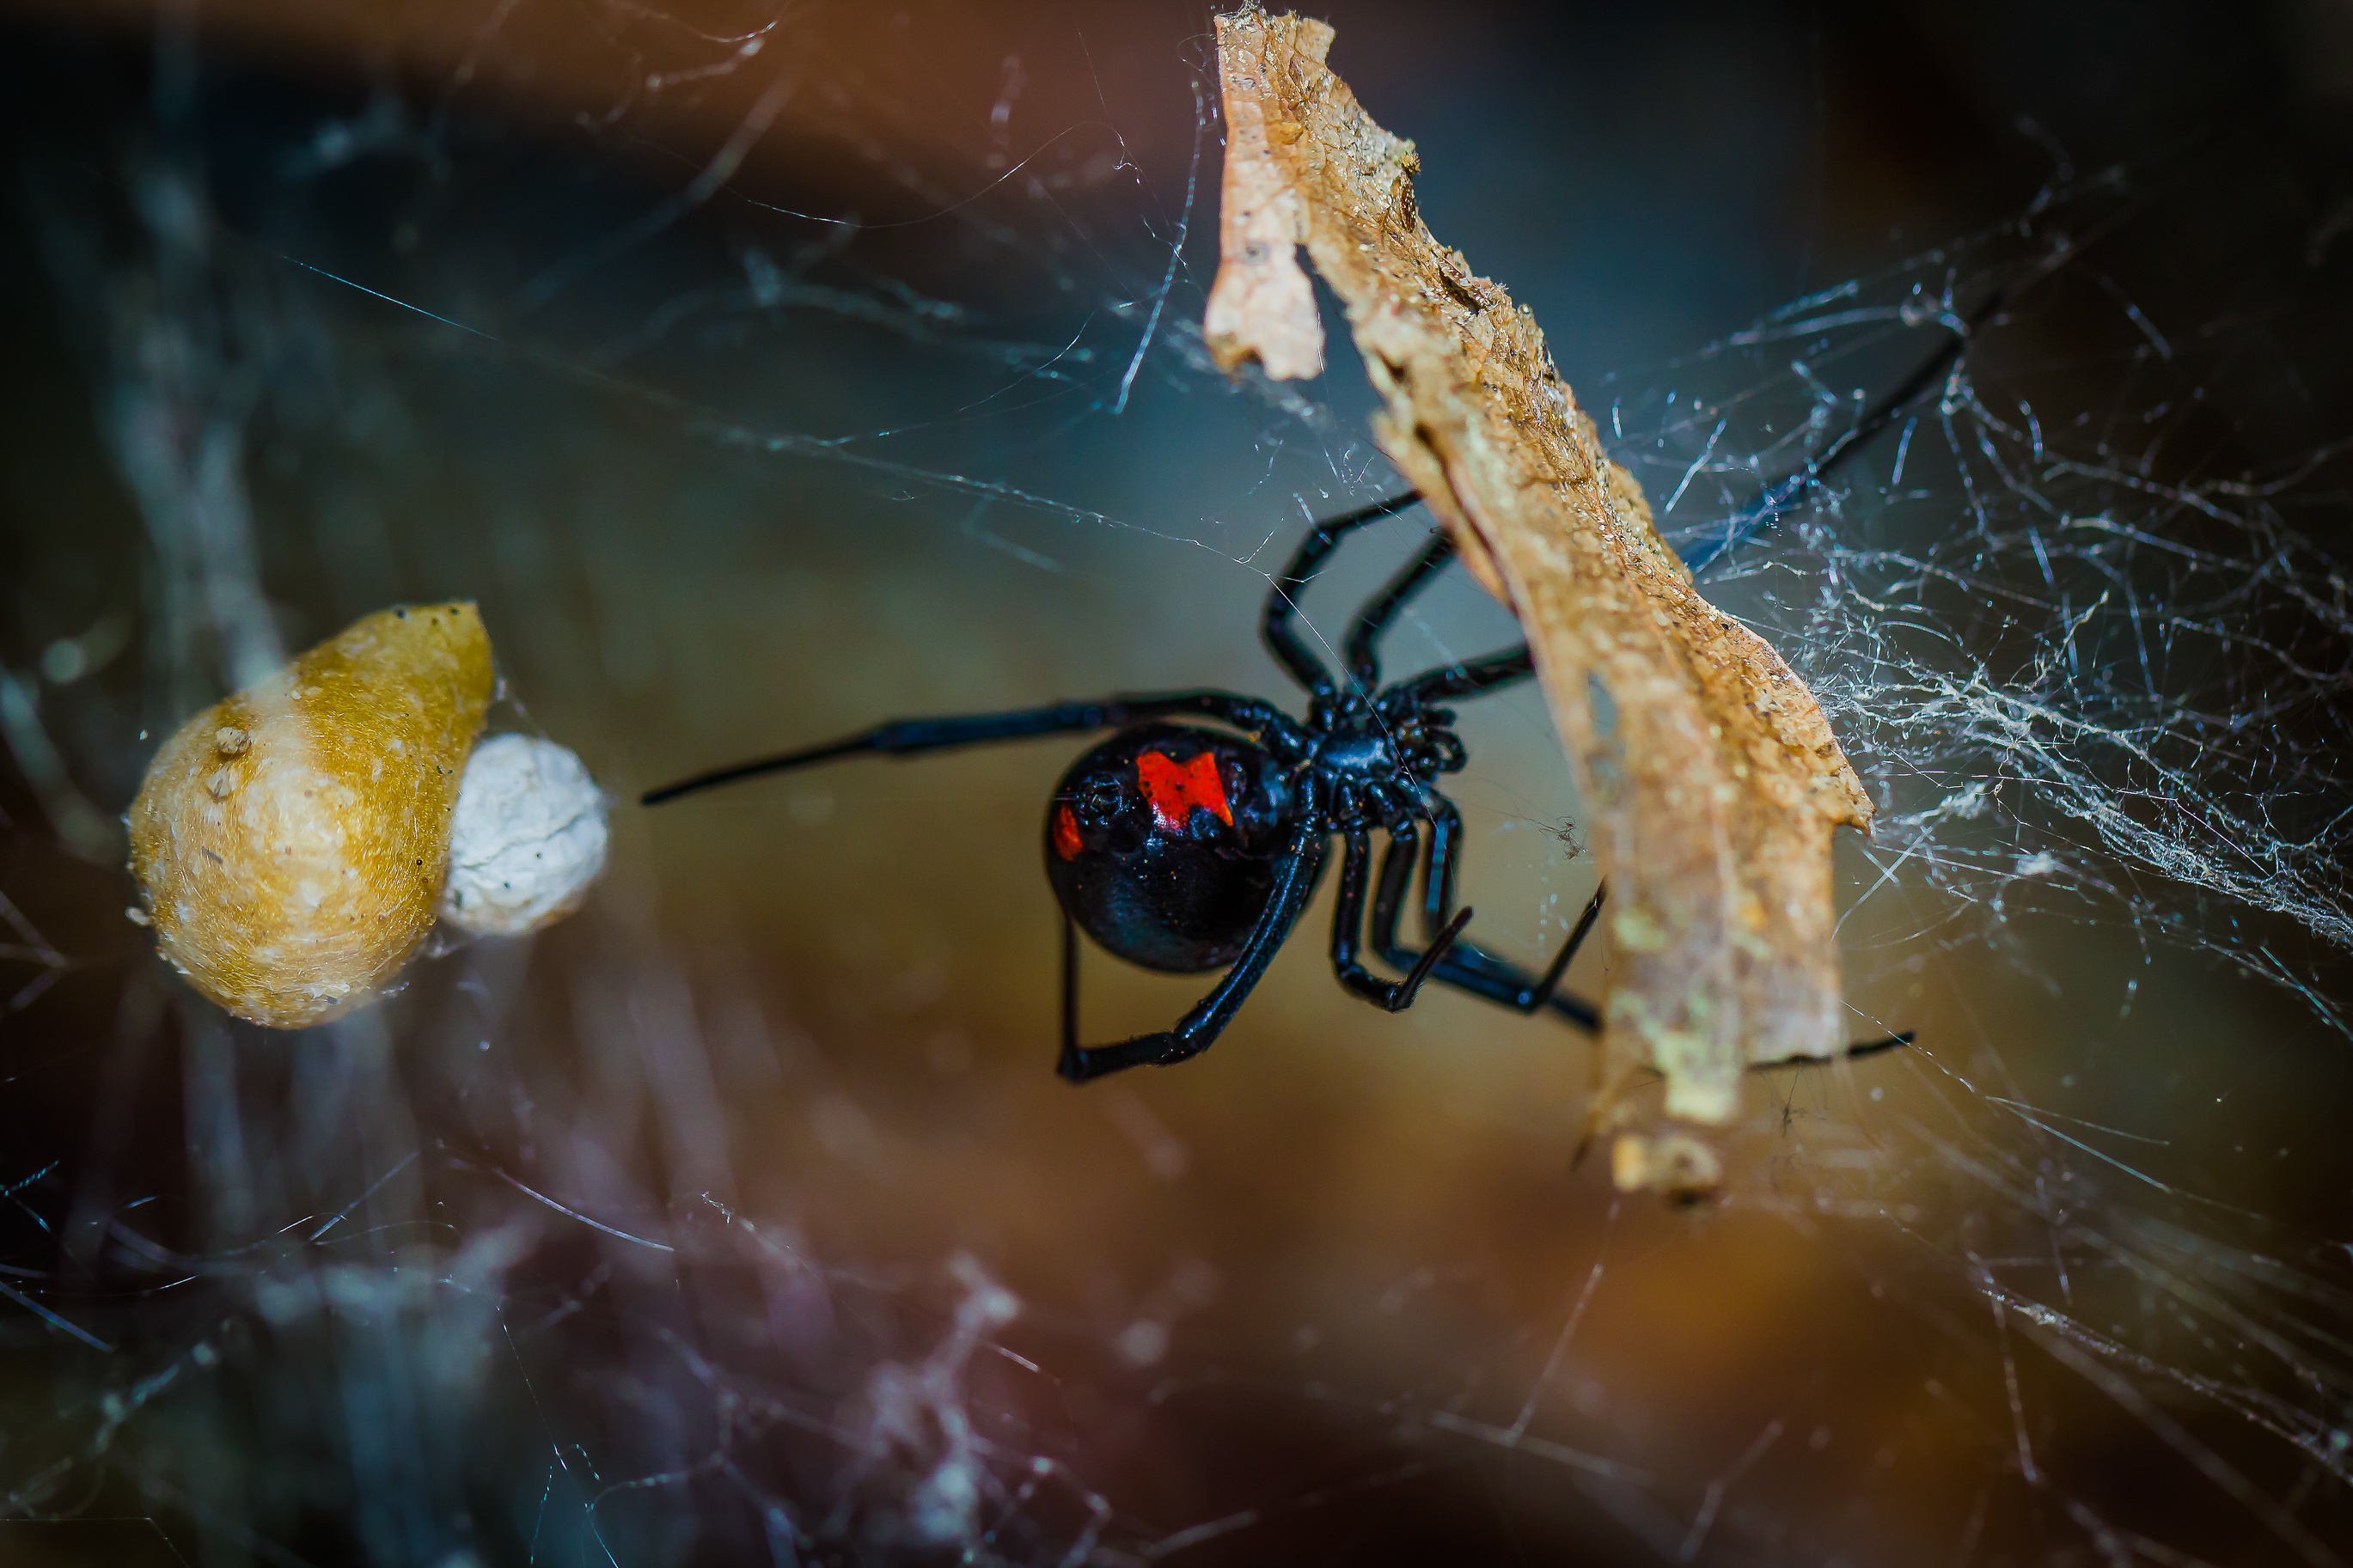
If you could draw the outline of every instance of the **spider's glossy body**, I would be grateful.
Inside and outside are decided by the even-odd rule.
[[[1086,934],[1117,957],[1159,972],[1192,973],[1225,967],[1240,955],[1273,889],[1277,860],[1292,835],[1299,802],[1287,773],[1265,749],[1243,738],[1190,726],[1153,721],[1125,730],[1081,757],[1056,788],[1048,810],[1043,850],[1049,881],[1063,909]]]

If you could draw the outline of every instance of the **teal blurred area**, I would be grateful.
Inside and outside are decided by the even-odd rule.
[[[1970,353],[1980,405],[1941,408],[1715,589],[1812,679],[1900,835],[1841,847],[1842,938],[1858,1035],[1917,1027],[1922,1050],[1759,1079],[1720,1206],[1686,1215],[1611,1194],[1604,1160],[1574,1164],[1593,1070],[1584,1038],[1445,994],[1386,1016],[1334,985],[1315,911],[1227,1037],[1195,1063],[1073,1089],[1052,1078],[1058,915],[1039,868],[1046,798],[1078,742],[840,765],[643,812],[636,795],[683,773],[894,719],[1197,683],[1285,695],[1255,631],[1270,577],[1312,519],[1390,491],[1341,321],[1320,382],[1225,381],[1198,348],[1220,153],[1207,12],[1179,5],[280,5],[16,7],[0,16],[5,525],[0,525],[0,917],[8,1098],[0,1103],[0,1559],[40,1563],[470,1563],[2339,1562],[2348,1555],[2344,954],[2324,924],[2153,869],[2017,779],[1924,771],[1932,713],[1852,658],[2002,670],[2108,666],[2137,701],[2275,706],[2259,759],[2116,807],[2158,825],[2187,798],[2316,851],[2324,909],[2343,814],[2344,520],[2353,32],[2333,6],[1990,5],[1335,6],[1335,66],[1378,120],[1418,143],[1426,221],[1537,314],[1567,380],[1678,538],[1717,525],[1936,342],[1902,301],[2021,289]],[[533,942],[448,945],[378,1009],[298,1036],[239,1025],[186,993],[129,921],[118,822],[156,737],[232,687],[241,648],[300,649],[390,602],[478,600],[503,678],[496,721],[573,746],[613,796],[615,864],[589,908]],[[1466,886],[1482,942],[1525,961],[1551,952],[1595,886],[1577,800],[1532,689],[1464,707]],[[1504,645],[1511,617],[1454,573],[1392,644],[1398,668]],[[1084,1010],[1094,1038],[1164,1027],[1202,987],[1089,958]],[[1408,512],[1313,585],[1305,618],[1328,639],[1430,525]],[[2088,517],[2152,540],[2099,594],[2032,558]],[[2183,497],[2262,510],[2264,552]],[[1934,563],[1866,620],[1897,559]],[[2086,479],[2068,441],[2135,456]]]

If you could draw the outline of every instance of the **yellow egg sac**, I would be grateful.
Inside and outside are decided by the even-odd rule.
[[[203,994],[241,1018],[284,1029],[322,1022],[368,1000],[397,973],[430,924],[445,878],[451,817],[467,756],[482,727],[492,688],[491,649],[475,605],[464,602],[385,610],[364,617],[277,674],[192,718],[158,750],[130,812],[132,867],[166,958]]]

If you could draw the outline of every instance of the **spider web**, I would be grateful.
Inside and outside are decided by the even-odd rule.
[[[1881,808],[1875,836],[1842,846],[1843,942],[1858,1035],[1918,1027],[1915,1053],[1760,1083],[1721,1210],[1691,1217],[1615,1202],[1600,1172],[1567,1171],[1587,1066],[1574,1038],[1443,997],[1389,1019],[1353,1006],[1299,942],[1223,1044],[1184,1072],[1065,1092],[1048,1072],[1052,914],[1036,883],[1037,810],[1066,752],[849,767],[657,820],[618,805],[616,869],[593,908],[531,949],[485,942],[431,959],[385,1006],[293,1039],[228,1022],[166,981],[123,923],[114,827],[155,732],[359,613],[399,598],[481,598],[506,678],[500,722],[574,744],[619,796],[702,764],[910,714],[1199,683],[1277,689],[1250,638],[1260,599],[1304,521],[1388,492],[1353,365],[1303,387],[1217,377],[1198,342],[1219,147],[1200,23],[754,5],[719,11],[503,0],[467,13],[405,74],[303,83],[176,24],[112,53],[28,32],[65,82],[19,131],[36,298],[87,394],[86,461],[118,489],[12,541],[0,979],[26,1095],[7,1145],[5,1531],[69,1561],[1140,1563],[1401,1557],[1488,1540],[1615,1560],[2342,1562],[2349,1510],[2343,1100],[2348,598],[2329,536],[2344,505],[2340,208],[2223,184],[2245,145],[2172,147],[2086,175],[2055,152],[1979,226],[1840,250],[1853,276],[1778,306],[1719,282],[1624,289],[1627,321],[1607,325],[1508,222],[1515,134],[1434,56],[1421,125],[1394,16],[1342,17],[1339,62],[1377,114],[1422,139],[1431,226],[1536,308],[1588,411],[1694,555],[1998,296],[1963,357],[1912,411],[1705,576],[1808,679]],[[1540,701],[1465,705],[1466,892],[1491,946],[1541,958],[1592,888]],[[1458,658],[1508,640],[1506,619],[1454,576],[1409,614],[1391,661]],[[2219,302],[2148,259],[2218,201],[2246,237]],[[1312,587],[1304,616],[1326,641],[1423,526],[1403,518]],[[1091,969],[1090,1033],[1160,1026],[1198,987]],[[1655,189],[1675,163],[1588,132]],[[1704,237],[1635,235],[1636,270]]]

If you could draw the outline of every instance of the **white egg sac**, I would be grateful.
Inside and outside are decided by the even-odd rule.
[[[604,797],[576,754],[552,742],[518,733],[487,739],[475,748],[464,770],[453,818],[448,874],[438,909],[442,918],[468,933],[513,937],[537,930],[577,908],[604,868],[608,846]]]

